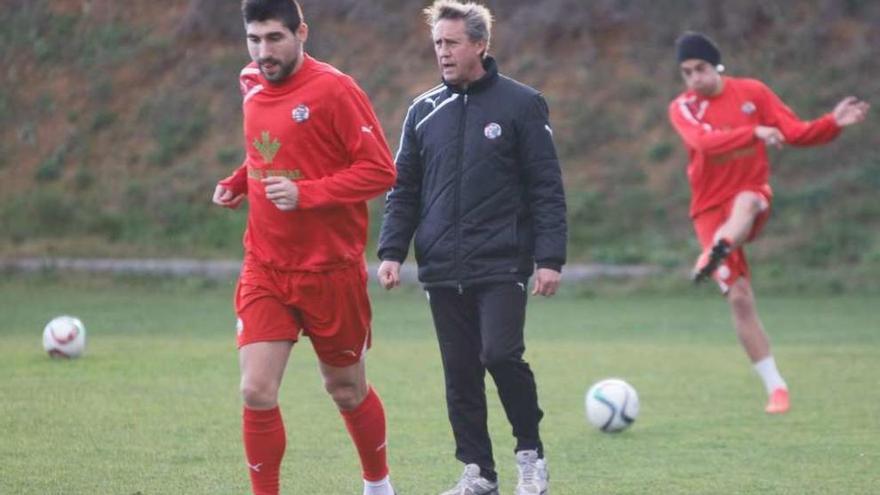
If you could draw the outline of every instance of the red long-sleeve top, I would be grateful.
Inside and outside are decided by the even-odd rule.
[[[247,193],[249,208],[247,226],[244,236],[245,258],[285,271],[324,271],[363,262],[368,222],[367,200],[389,189],[394,183],[396,171],[382,129],[367,97],[352,79],[331,66],[305,55],[301,68],[278,86],[268,83],[253,62],[241,71],[246,157],[243,164],[230,176],[219,182],[236,194]],[[271,176],[284,176],[296,182],[299,192],[296,210],[282,211],[267,199],[261,179]]]
[[[832,140],[840,134],[840,128],[830,113],[812,121],[803,121],[768,87],[760,81],[752,79],[724,77],[722,93],[709,97],[687,90],[671,102],[668,109],[669,119],[686,146],[689,157],[687,173],[692,193],[690,212],[691,217],[725,202],[744,189],[759,189],[769,191],[769,167],[765,143],[753,135],[758,125],[777,127],[784,134],[786,144],[804,146],[821,144]]]

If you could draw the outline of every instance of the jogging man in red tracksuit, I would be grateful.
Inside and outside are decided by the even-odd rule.
[[[698,282],[713,277],[728,298],[739,339],[765,385],[769,398],[765,411],[772,414],[785,413],[789,408],[788,388],[777,369],[766,333],[757,313],[743,246],[757,237],[769,216],[772,199],[766,145],[781,147],[786,144],[803,146],[823,144],[836,138],[844,127],[862,122],[870,105],[853,97],[843,98],[831,112],[813,121],[801,121],[768,87],[758,80],[722,76],[721,55],[715,44],[703,34],[687,32],[676,41],[677,61],[687,89],[672,101],[668,109],[670,121],[683,140],[689,155],[687,173],[692,192],[690,211],[697,237],[703,249],[694,269],[693,278]]]
[[[250,207],[244,239],[245,255],[235,298],[243,401],[243,439],[254,495],[279,494],[279,471],[287,440],[278,405],[278,392],[291,350],[301,333],[308,336],[319,358],[325,387],[337,406],[359,454],[363,471],[364,495],[393,495],[386,460],[386,428],[383,404],[365,377],[365,354],[370,345],[371,308],[366,291],[365,247],[368,221],[367,200],[387,190],[395,181],[395,170],[382,129],[365,94],[350,77],[302,52],[309,31],[295,0],[244,0],[242,10],[247,32],[247,44],[253,62],[241,71],[246,159],[240,168],[216,186],[213,202],[234,209],[247,197]],[[308,493],[324,493],[322,487],[303,487]]]

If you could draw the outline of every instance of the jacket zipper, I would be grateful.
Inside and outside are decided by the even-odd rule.
[[[459,150],[457,163],[456,186],[455,211],[456,224],[455,233],[456,238],[455,247],[455,262],[457,283],[458,295],[463,294],[463,288],[461,280],[460,250],[461,236],[461,207],[460,203],[461,193],[461,189],[465,140],[466,119],[467,113],[468,94],[464,92],[463,99],[463,107],[460,126],[459,137]]]

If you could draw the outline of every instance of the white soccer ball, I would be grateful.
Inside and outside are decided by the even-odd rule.
[[[616,432],[628,428],[635,420],[639,412],[639,400],[636,390],[629,384],[622,379],[610,378],[598,382],[592,385],[587,392],[585,399],[586,416],[589,422],[594,426],[604,432]]]
[[[74,317],[65,315],[54,318],[45,326],[43,334],[43,348],[52,358],[75,358],[80,356],[84,352],[85,346],[85,327],[79,319]]]

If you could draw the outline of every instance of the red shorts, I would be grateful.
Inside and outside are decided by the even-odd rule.
[[[235,295],[235,309],[238,316],[237,341],[239,348],[250,343],[270,341],[298,341],[301,332],[309,337],[320,360],[330,366],[345,367],[360,361],[371,343],[371,308],[366,288],[367,280],[366,268],[363,264],[322,272],[288,272],[275,270],[255,262],[245,260]]]
[[[727,202],[700,213],[693,219],[693,223],[697,238],[703,250],[711,249],[717,231],[729,218],[737,194],[727,201]],[[716,271],[713,276],[720,286],[722,292],[726,293],[731,285],[740,277],[749,278],[749,267],[742,245],[729,255]],[[763,199],[763,207],[760,213],[756,217],[746,242],[750,242],[759,236],[770,215],[772,196],[769,187],[760,189],[746,189],[739,192],[751,191],[759,194]]]

